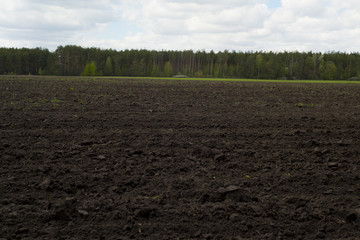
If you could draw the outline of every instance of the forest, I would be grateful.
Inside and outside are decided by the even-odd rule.
[[[160,51],[142,50],[118,50],[94,48],[86,48],[78,46],[69,45],[60,46],[54,51],[42,48],[0,48],[0,75],[29,75],[86,76],[123,76],[146,77],[171,77],[175,75],[183,75],[191,77],[228,78],[269,79],[340,80],[360,80],[360,53],[328,52],[324,53],[318,52],[276,52],[250,51],[246,52],[236,51],[223,51],[217,52],[195,51],[191,50],[175,51],[164,50]]]

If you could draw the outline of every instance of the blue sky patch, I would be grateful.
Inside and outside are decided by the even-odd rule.
[[[268,0],[268,4],[266,4],[270,7],[268,8],[277,8],[281,7],[281,0]]]

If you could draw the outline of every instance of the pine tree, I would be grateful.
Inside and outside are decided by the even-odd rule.
[[[152,77],[158,77],[159,75],[159,71],[160,73],[159,68],[158,66],[154,64],[153,67],[151,74]]]
[[[113,74],[113,66],[111,57],[109,57],[111,56],[107,57],[105,64],[104,75],[108,76],[112,76]]]

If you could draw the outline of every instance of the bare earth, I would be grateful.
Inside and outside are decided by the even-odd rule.
[[[360,85],[352,84],[256,83],[115,79],[104,79],[13,77],[0,77],[0,178],[0,238],[9,239],[359,239],[360,233]]]

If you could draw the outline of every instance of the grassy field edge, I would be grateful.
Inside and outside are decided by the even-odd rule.
[[[243,82],[269,82],[290,83],[338,83],[336,84],[343,83],[351,83],[360,84],[360,81],[340,80],[286,80],[264,79],[245,79],[223,78],[184,78],[162,77],[111,77],[107,77],[104,76],[96,78],[102,78],[123,79],[144,79],[165,80],[172,80],[193,81],[222,81]]]
[[[185,78],[163,77],[137,77],[115,76],[48,76],[26,75],[0,75],[0,79],[5,78],[13,78],[11,79],[20,78],[24,78],[28,79],[33,78],[62,78],[67,79],[65,78],[74,79],[137,79],[158,80],[193,81],[207,81],[242,82],[263,82],[286,83],[316,83],[339,84],[360,84],[360,81],[342,80],[287,80],[265,79],[248,79],[226,78]]]

